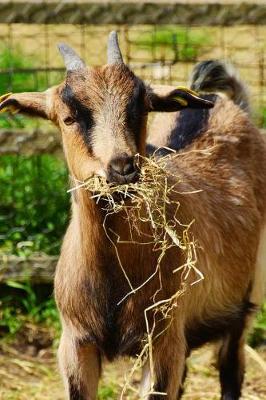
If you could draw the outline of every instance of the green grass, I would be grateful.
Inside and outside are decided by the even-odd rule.
[[[53,156],[47,155],[39,155],[30,157],[14,156],[1,156],[0,173],[0,185],[1,189],[0,204],[0,253],[27,256],[35,252],[43,252],[47,254],[58,255],[62,238],[66,228],[69,212],[69,194],[67,194],[68,183],[67,185],[68,175],[64,162]]]
[[[164,57],[173,61],[195,61],[203,52],[205,47],[211,43],[211,39],[207,37],[204,33],[194,32],[185,28],[167,25],[167,27],[161,27],[149,32],[142,32],[133,42],[138,49],[143,49],[147,50],[158,60],[160,60],[160,56],[163,52]]]

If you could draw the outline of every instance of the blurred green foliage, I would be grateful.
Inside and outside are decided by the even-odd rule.
[[[54,255],[58,254],[62,237],[65,231],[69,212],[69,196],[67,193],[67,185],[68,175],[63,161],[49,155],[40,155],[31,157],[13,156],[1,156],[0,171],[0,185],[1,189],[0,204],[0,253],[17,254],[15,255],[26,256],[33,252],[42,252]]]
[[[98,392],[98,396],[100,400],[110,400],[117,399],[119,394],[119,389],[114,381],[114,384],[105,385],[101,385],[99,388]]]
[[[37,69],[37,61],[32,57],[25,55],[21,48],[18,46],[11,49],[6,45],[0,43],[0,95],[11,92],[36,91],[42,91],[53,85],[58,84],[64,75],[65,74],[59,71],[49,71]],[[30,127],[40,124],[40,120],[35,120],[18,114],[14,115],[6,115],[0,115],[0,128],[17,128]]]
[[[211,42],[211,38],[206,36],[204,32],[195,32],[182,27],[168,25],[167,27],[159,27],[158,29],[141,33],[133,42],[138,48],[149,49],[154,58],[160,60],[160,56],[164,55],[165,58],[175,62],[176,61],[192,61],[196,60],[198,56],[202,54],[204,50]]]
[[[59,83],[65,73],[64,71],[50,71],[40,67],[38,64],[38,60],[31,56],[26,55],[23,51],[21,47],[17,46],[11,49],[6,45],[0,43],[0,85],[1,93],[9,92],[38,91],[46,90],[48,87]]]
[[[266,128],[266,109],[265,107],[262,111],[262,127],[265,128]]]
[[[15,282],[10,280],[0,287],[3,294],[0,301],[0,338],[4,336],[6,338],[15,338],[16,334],[28,323],[35,324],[42,324],[48,328],[52,328],[56,333],[55,338],[57,339],[60,333],[60,324],[58,312],[53,297],[51,296],[52,290],[51,286],[41,289],[33,286],[29,283],[23,283]]]
[[[33,67],[34,63],[33,59],[26,56],[18,47],[11,50],[7,45],[2,44],[0,48],[0,69],[2,70],[2,74],[0,74],[0,84],[1,92],[3,93],[11,91],[18,91],[31,90],[33,84],[31,75],[22,71]],[[18,74],[15,70],[19,70]]]
[[[249,342],[252,347],[255,347],[263,342],[266,343],[266,300],[265,302],[257,316],[256,320],[255,321],[254,326],[249,338]]]

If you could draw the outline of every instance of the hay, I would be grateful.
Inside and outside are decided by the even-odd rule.
[[[114,247],[121,268],[129,285],[130,291],[119,301],[118,305],[142,288],[157,275],[161,283],[160,266],[167,251],[174,247],[181,249],[184,255],[185,263],[174,268],[172,272],[181,274],[181,285],[174,294],[169,298],[157,301],[156,297],[162,286],[153,294],[153,304],[144,310],[146,326],[146,338],[143,344],[143,348],[127,378],[121,394],[121,400],[128,389],[135,392],[137,390],[130,383],[135,373],[145,362],[149,362],[151,377],[151,386],[148,394],[166,394],[154,392],[155,380],[153,360],[153,341],[165,332],[155,333],[155,317],[150,327],[148,314],[152,313],[160,315],[169,320],[168,327],[171,322],[170,314],[177,305],[178,300],[185,292],[189,286],[199,282],[204,278],[202,274],[197,268],[196,243],[189,231],[193,221],[188,225],[183,225],[178,218],[179,205],[176,187],[181,180],[169,172],[168,164],[173,162],[175,158],[180,157],[178,153],[173,152],[160,158],[155,154],[150,158],[138,156],[137,161],[140,171],[139,182],[119,185],[109,185],[104,178],[96,176],[91,177],[84,182],[80,182],[75,188],[70,189],[71,191],[82,187],[91,192],[91,196],[105,211],[104,227],[106,235]],[[127,217],[131,239],[128,243],[137,243],[141,245],[151,245],[158,253],[157,263],[151,275],[139,287],[133,287],[120,260],[117,244],[122,242],[126,243],[115,232],[111,232],[118,240],[113,240],[106,226],[107,218],[111,215],[123,212]],[[147,229],[144,233],[139,227],[148,224],[151,234],[147,234]],[[193,270],[196,277],[192,282],[188,279]],[[169,205],[174,212],[169,215]]]

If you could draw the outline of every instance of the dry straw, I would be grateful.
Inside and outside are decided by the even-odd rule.
[[[153,297],[153,304],[144,310],[144,314],[146,325],[146,337],[143,343],[143,348],[126,379],[121,395],[121,400],[128,391],[137,392],[131,383],[135,373],[145,362],[149,362],[151,377],[149,392],[144,395],[155,394],[154,390],[155,382],[153,358],[153,341],[165,332],[155,333],[155,317],[150,327],[148,313],[158,313],[168,320],[167,327],[171,322],[170,313],[177,305],[178,300],[184,293],[188,286],[197,283],[203,279],[203,274],[197,269],[196,244],[190,232],[190,227],[193,221],[188,225],[183,225],[178,218],[179,203],[176,188],[180,180],[169,172],[168,164],[173,162],[179,154],[169,150],[169,155],[157,157],[156,153],[149,158],[140,156],[137,158],[140,170],[140,177],[139,182],[119,185],[110,185],[101,177],[93,176],[70,190],[74,190],[82,187],[91,192],[91,196],[98,204],[101,199],[101,205],[105,210],[104,228],[106,235],[114,247],[121,268],[128,282],[130,289],[126,296],[119,301],[119,305],[128,297],[144,287],[148,282],[156,276],[160,278],[161,271],[160,269],[161,263],[167,251],[175,246],[183,251],[185,261],[184,265],[177,265],[172,272],[181,274],[181,286],[177,287],[176,293],[169,298],[157,301],[156,296],[161,289],[160,287]],[[110,215],[117,214],[123,211],[127,218],[131,234],[130,243],[137,243],[141,245],[151,244],[158,253],[157,262],[151,275],[139,287],[133,287],[120,260],[117,244],[124,240],[113,232],[110,236],[110,230],[107,226],[107,220]],[[151,234],[144,233],[139,227],[148,224]],[[196,275],[196,279],[192,283],[188,278],[193,270]],[[172,215],[167,211],[171,205]],[[117,237],[116,242],[110,237]]]

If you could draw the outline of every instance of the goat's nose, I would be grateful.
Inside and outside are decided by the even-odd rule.
[[[132,182],[135,180],[137,173],[137,169],[134,162],[134,158],[132,157],[125,156],[121,157],[118,157],[112,160],[109,164],[109,170],[112,181],[119,182],[119,183],[126,182]]]
[[[134,161],[132,157],[126,157],[124,158],[119,158],[115,159],[110,162],[110,168],[116,173],[122,175],[127,175],[133,173],[131,172],[135,172]]]

